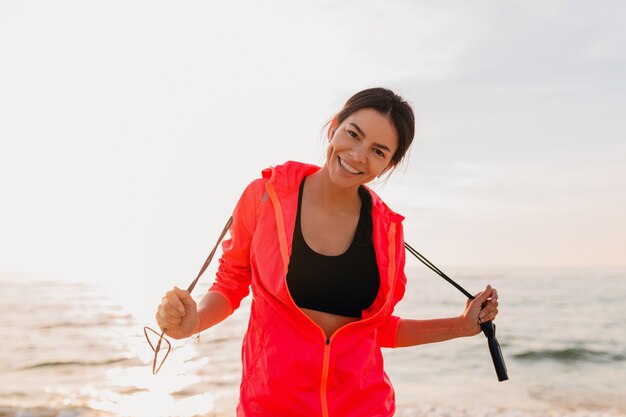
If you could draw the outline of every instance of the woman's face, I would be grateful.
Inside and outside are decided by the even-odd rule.
[[[348,117],[332,132],[327,154],[327,159],[326,163],[331,180],[338,185],[345,187],[358,186],[369,182],[392,167],[391,160],[398,147],[398,136],[395,128],[387,115],[382,114],[376,110],[370,108],[366,108],[357,111]]]

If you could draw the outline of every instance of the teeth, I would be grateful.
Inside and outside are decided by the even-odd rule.
[[[352,174],[360,174],[361,172],[355,169],[351,166],[349,165],[339,157],[339,162],[342,168],[348,172]]]

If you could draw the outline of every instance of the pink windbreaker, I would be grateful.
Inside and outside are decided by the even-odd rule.
[[[264,170],[261,178],[254,181],[246,188],[235,209],[229,239],[222,243],[223,251],[215,282],[210,290],[224,294],[235,310],[251,288],[253,296],[248,327],[242,346],[242,377],[237,417],[275,416],[280,417],[304,416],[309,417],[389,417],[395,413],[394,390],[383,368],[382,347],[396,347],[396,335],[400,318],[392,315],[394,307],[404,294],[406,281],[404,273],[405,255],[401,221],[403,217],[393,212],[372,192],[373,239],[380,276],[380,290],[372,306],[363,312],[362,319],[343,326],[327,339],[322,329],[296,306],[288,290],[286,280],[298,203],[298,186],[303,177],[317,171],[320,167],[289,161],[283,165]]]

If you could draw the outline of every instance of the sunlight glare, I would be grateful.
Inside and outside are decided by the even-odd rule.
[[[124,396],[111,392],[100,391],[100,398],[92,400],[88,405],[92,408],[103,411],[110,412],[119,417],[192,417],[196,415],[203,415],[214,411],[215,398],[210,394],[197,395],[179,400],[174,399],[171,395],[166,395],[156,392],[139,392],[132,395]]]

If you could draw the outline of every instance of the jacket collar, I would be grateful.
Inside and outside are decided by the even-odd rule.
[[[290,190],[298,187],[303,177],[307,176],[321,169],[319,166],[292,161],[289,161],[283,164],[273,167],[269,167],[262,171],[262,176],[268,180],[276,191],[281,191]]]
[[[293,161],[289,161],[283,164],[273,167],[268,167],[262,171],[262,177],[268,179],[268,182],[277,192],[297,189],[303,177],[311,174],[321,169],[319,166]],[[372,207],[373,213],[376,213],[386,218],[391,222],[402,222],[404,217],[390,209],[375,192],[368,187],[366,187],[372,196]]]

